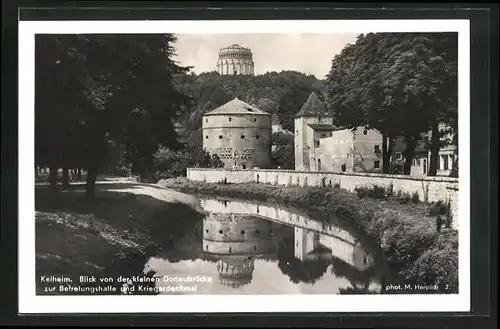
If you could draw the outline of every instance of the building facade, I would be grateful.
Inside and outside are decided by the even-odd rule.
[[[378,172],[382,171],[382,135],[376,130],[359,127],[355,130],[345,129],[333,131],[330,137],[322,138],[318,140],[317,147],[319,155],[318,160],[318,171],[339,172]]]
[[[295,170],[306,171],[343,172],[376,172],[382,169],[382,135],[376,130],[359,127],[354,131],[347,129],[338,129],[334,124],[332,115],[328,114],[323,103],[313,92],[297,114],[294,123],[295,135],[294,139],[295,163]]]
[[[205,114],[203,118],[202,128],[203,134],[203,148],[212,154],[217,154],[224,163],[226,169],[250,169],[255,167],[264,168],[269,168],[271,161],[271,146],[272,140],[271,115],[236,98],[214,110]]]
[[[253,56],[251,50],[248,48],[243,47],[237,44],[234,44],[228,47],[224,47],[220,49],[217,63],[216,68],[217,72],[222,75],[254,75],[254,65]]]
[[[316,151],[317,140],[322,137],[329,137],[335,129],[333,125],[333,118],[327,113],[324,105],[315,93],[312,93],[297,114],[294,120],[294,144],[295,166],[295,170],[304,171],[317,171],[318,165],[317,160],[319,155]]]

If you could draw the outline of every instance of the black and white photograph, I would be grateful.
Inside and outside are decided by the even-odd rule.
[[[469,309],[469,53],[469,22],[461,20],[387,21],[241,21],[19,22],[20,107],[20,197],[26,197],[20,210],[20,296],[28,312],[84,310],[89,313],[126,310],[154,312],[275,311],[461,311]]]

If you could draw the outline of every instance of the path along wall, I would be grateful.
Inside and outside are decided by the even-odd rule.
[[[387,187],[392,183],[395,192],[400,191],[412,194],[417,192],[420,200],[429,202],[450,201],[453,218],[452,226],[458,230],[458,178],[442,177],[429,177],[419,178],[400,175],[394,175],[363,173],[351,173],[347,174],[341,173],[294,171],[295,170],[268,170],[264,169],[242,170],[210,169],[204,168],[187,168],[187,179],[194,181],[201,181],[213,183],[235,183],[254,182],[267,184],[291,186],[338,186],[354,193],[356,187],[371,187],[375,185]]]

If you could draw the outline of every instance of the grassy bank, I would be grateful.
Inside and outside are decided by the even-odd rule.
[[[364,235],[374,240],[381,249],[390,265],[402,276],[406,284],[437,285],[440,293],[458,293],[458,232],[449,228],[437,229],[436,222],[435,206],[416,202],[412,203],[404,202],[394,196],[383,200],[360,196],[339,188],[301,187],[287,187],[253,183],[231,184],[220,184],[188,181],[185,177],[160,181],[158,185],[188,193],[207,194],[290,205],[307,210],[314,216],[326,219],[336,217],[354,224]]]
[[[148,258],[155,255],[159,249],[170,250],[174,253],[183,237],[191,231],[203,216],[186,204],[167,202],[148,195],[129,193],[133,189],[141,188],[141,184],[129,183],[99,184],[95,200],[89,201],[85,199],[84,186],[73,185],[68,191],[61,191],[54,199],[45,186],[35,187],[36,231],[36,260],[37,292],[41,294],[56,293],[44,289],[55,285],[41,282],[40,276],[65,276],[76,280],[81,276],[111,277],[115,278],[114,286],[120,287],[121,283],[115,282],[118,276],[126,277],[141,275]],[[177,215],[185,217],[183,222],[167,220]]]

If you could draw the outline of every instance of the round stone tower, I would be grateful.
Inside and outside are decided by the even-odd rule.
[[[254,65],[252,53],[250,49],[241,46],[237,44],[233,44],[232,46],[226,47],[221,48],[219,52],[219,57],[217,63],[217,72],[222,75],[254,75]]]
[[[236,98],[206,114],[203,118],[202,128],[203,132],[203,146],[205,150],[212,154],[217,154],[224,163],[226,168],[247,169],[251,169],[252,167],[269,168],[271,161],[271,152],[272,136],[271,115]]]

